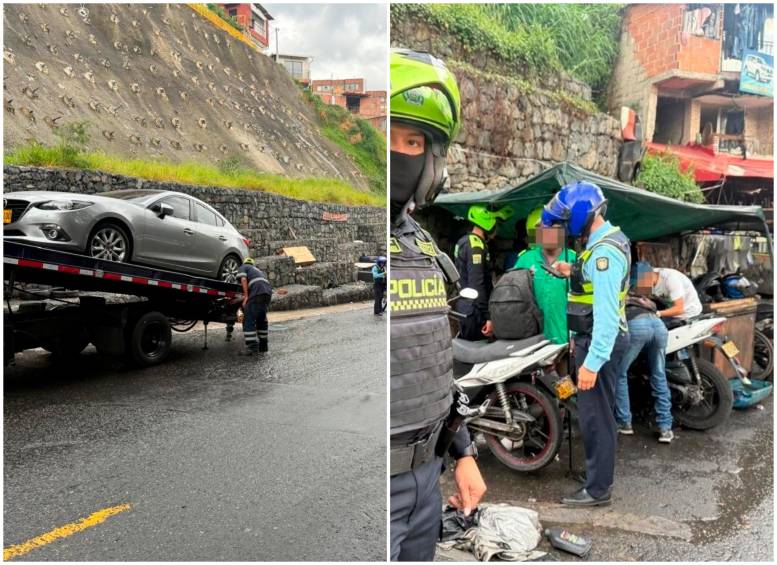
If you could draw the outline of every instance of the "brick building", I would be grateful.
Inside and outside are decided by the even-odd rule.
[[[773,52],[773,6],[769,4],[634,4],[624,7],[619,53],[608,93],[608,106],[616,116],[623,105],[634,109],[639,113],[647,141],[671,145],[683,145],[696,142],[720,152],[742,155],[771,157],[773,153],[773,95],[770,63]],[[759,78],[764,88],[756,95],[745,88],[751,76],[741,80],[749,66],[758,66],[753,57],[767,68]]]
[[[274,19],[264,7],[260,4],[250,3],[244,4],[218,4],[224,11],[229,16],[235,19],[244,29],[244,35],[262,50],[267,49],[269,44],[269,22]]]
[[[387,97],[386,91],[364,90],[364,78],[349,78],[347,79],[313,80],[311,84],[311,91],[328,104],[341,106],[361,118],[368,120],[373,126],[386,133]]]

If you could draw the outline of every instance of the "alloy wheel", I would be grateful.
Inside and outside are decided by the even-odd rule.
[[[119,262],[123,262],[127,257],[127,253],[128,243],[124,234],[117,228],[111,226],[107,226],[98,230],[92,237],[90,244],[90,250],[91,256],[96,258]]]

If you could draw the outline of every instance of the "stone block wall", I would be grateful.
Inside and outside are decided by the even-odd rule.
[[[327,288],[356,281],[356,274],[353,265],[362,254],[374,255],[386,253],[386,209],[363,206],[349,206],[296,200],[265,192],[144,180],[138,178],[92,171],[4,166],[4,192],[39,190],[92,194],[124,189],[144,189],[174,191],[185,193],[205,201],[216,209],[246,237],[252,240],[252,253],[275,287],[299,283]],[[276,255],[277,250],[287,244],[309,245],[320,264],[309,267],[297,267],[292,258]]]
[[[489,53],[468,53],[448,34],[413,18],[407,18],[392,27],[391,41],[394,46],[428,51],[445,60],[457,78],[462,98],[463,128],[449,152],[448,167],[451,182],[450,191],[455,192],[497,189],[515,185],[561,161],[570,161],[602,175],[615,176],[620,145],[620,126],[617,120],[596,110],[591,101],[591,91],[587,85],[562,73],[539,78],[530,74],[511,74],[506,65]]]

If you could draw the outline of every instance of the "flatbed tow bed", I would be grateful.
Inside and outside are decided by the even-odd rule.
[[[12,362],[16,353],[41,346],[61,358],[78,354],[91,342],[101,354],[124,355],[139,366],[149,366],[163,362],[170,351],[173,331],[188,331],[200,320],[206,325],[205,350],[207,346],[207,323],[213,322],[227,323],[227,339],[230,338],[242,297],[242,288],[235,284],[157,268],[109,261],[6,240],[3,245],[3,255],[6,308],[4,314],[4,338],[5,364]],[[74,299],[41,299],[29,293],[35,300],[21,302],[14,308],[10,300],[11,292],[18,289],[17,283],[31,283],[51,286],[78,292]],[[110,295],[129,295],[135,298],[112,301]]]

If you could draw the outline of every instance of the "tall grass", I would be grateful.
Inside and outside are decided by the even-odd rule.
[[[385,198],[379,195],[363,192],[340,180],[328,178],[309,178],[299,179],[258,172],[247,168],[234,159],[224,161],[228,166],[216,166],[193,162],[176,163],[147,159],[129,159],[96,151],[80,150],[64,142],[54,147],[37,144],[28,144],[14,148],[4,156],[4,164],[9,165],[75,168],[138,177],[150,180],[189,184],[227,187],[270,192],[297,199],[351,205],[385,206]]]

